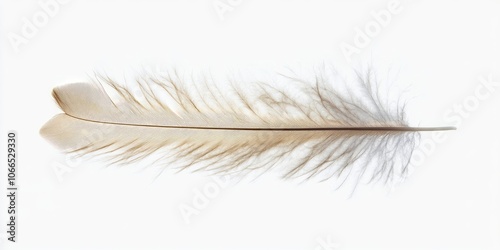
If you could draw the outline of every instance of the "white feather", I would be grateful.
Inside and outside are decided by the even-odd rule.
[[[117,163],[128,164],[150,157],[155,157],[157,164],[167,167],[173,165],[180,169],[207,170],[219,173],[238,173],[245,174],[259,171],[264,172],[274,167],[280,167],[284,177],[302,177],[309,178],[320,175],[323,179],[352,175],[362,178],[366,173],[370,173],[369,180],[391,180],[395,175],[404,176],[421,130],[445,130],[454,128],[412,128],[407,126],[403,104],[398,102],[392,108],[385,105],[370,73],[364,76],[359,75],[354,85],[349,86],[344,82],[331,83],[328,77],[319,74],[313,83],[296,78],[287,78],[295,92],[290,89],[281,89],[265,83],[256,83],[245,89],[233,86],[222,91],[206,82],[190,86],[171,76],[153,76],[141,78],[136,85],[141,94],[132,94],[131,90],[107,78],[101,78],[101,85],[96,85],[81,83],[65,85],[54,89],[53,95],[64,113],[54,117],[41,129],[41,134],[60,149],[81,154],[98,153]]]

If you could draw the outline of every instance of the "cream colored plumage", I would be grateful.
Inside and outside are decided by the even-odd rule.
[[[405,119],[404,104],[397,102],[391,107],[381,100],[379,91],[369,72],[365,75],[359,75],[354,85],[349,86],[344,82],[339,83],[324,75],[318,75],[313,83],[297,78],[287,78],[295,92],[290,89],[283,89],[258,81],[244,90],[233,85],[222,90],[205,82],[192,85],[184,84],[179,77],[165,76],[151,76],[142,78],[135,83],[136,92],[105,77],[100,79],[100,85],[81,83],[65,85],[54,89],[53,96],[64,113],[57,115],[44,125],[40,133],[61,150],[86,154],[96,153],[104,156],[113,163],[130,164],[148,157],[154,158],[156,163],[166,168],[206,170],[216,173],[233,173],[246,174],[256,172],[264,172],[274,167],[286,177],[298,177],[309,178],[317,176],[324,180],[335,176],[340,177],[355,176],[359,179],[369,173],[368,180],[390,180],[395,176],[405,175],[415,145],[422,130],[446,130],[454,128],[409,128]]]

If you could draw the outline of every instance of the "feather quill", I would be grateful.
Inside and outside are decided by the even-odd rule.
[[[119,84],[107,77],[98,77],[98,84],[78,83],[56,87],[52,94],[63,113],[55,116],[42,127],[41,134],[58,148],[67,152],[103,155],[113,163],[130,164],[152,156],[157,164],[167,167],[172,165],[180,169],[205,170],[221,174],[247,174],[255,172],[265,172],[277,166],[285,178],[301,177],[307,179],[318,176],[321,180],[352,176],[359,179],[390,181],[396,176],[402,176],[406,174],[412,153],[418,141],[420,131],[450,130],[454,127],[441,127],[425,128],[408,126],[405,114],[405,104],[401,100],[391,103],[383,100],[371,73],[358,74],[355,82],[349,85],[344,80],[320,74],[311,81],[293,77],[285,77],[289,82],[289,87],[283,88],[259,81],[244,89],[233,84],[224,89],[214,86],[206,79],[200,83],[188,85],[176,73],[163,76],[149,76],[138,79],[133,88]]]

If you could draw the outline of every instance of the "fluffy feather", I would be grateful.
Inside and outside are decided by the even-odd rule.
[[[133,87],[125,87],[106,77],[99,78],[99,84],[75,83],[53,89],[53,96],[64,113],[57,115],[44,125],[40,133],[60,149],[69,152],[104,155],[114,163],[129,164],[152,156],[160,166],[175,166],[180,169],[207,170],[216,173],[231,173],[246,174],[258,171],[262,173],[277,166],[285,178],[298,177],[309,178],[317,176],[324,180],[334,177],[354,176],[359,179],[366,177],[370,180],[390,180],[395,176],[405,176],[411,156],[422,130],[446,130],[454,128],[416,128],[408,127],[405,116],[405,105],[399,100],[391,105],[382,101],[380,91],[374,83],[372,73],[363,74],[358,74],[356,81],[349,85],[342,79],[319,74],[311,82],[300,78],[285,77],[289,84],[287,88],[280,88],[267,83],[257,82],[244,89],[234,84],[222,89],[211,84],[206,79],[192,85],[186,84],[176,73],[165,76],[150,76],[139,79]]]

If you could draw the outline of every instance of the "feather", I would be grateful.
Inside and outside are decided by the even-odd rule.
[[[369,71],[365,74],[358,73],[354,82],[350,85],[344,80],[330,75],[318,74],[311,80],[285,76],[288,86],[282,87],[262,82],[256,82],[245,88],[232,84],[223,90],[204,78],[189,86],[177,73],[160,76],[146,76],[138,79],[132,87],[119,84],[108,77],[99,76],[97,84],[79,83],[64,85],[54,89],[52,95],[64,113],[55,116],[42,127],[40,134],[58,148],[66,152],[104,156],[112,163],[129,164],[153,157],[156,164],[166,167],[175,166],[180,170],[191,168],[196,171],[204,170],[219,174],[238,174],[263,173],[276,167],[285,178],[309,178],[318,177],[322,180],[344,177],[343,182],[350,176],[359,179],[390,181],[396,176],[406,176],[412,153],[418,141],[420,131],[452,130],[456,128],[450,127],[421,128],[408,126],[405,113],[405,104],[398,98],[397,102],[389,103],[381,98],[382,94]]]

